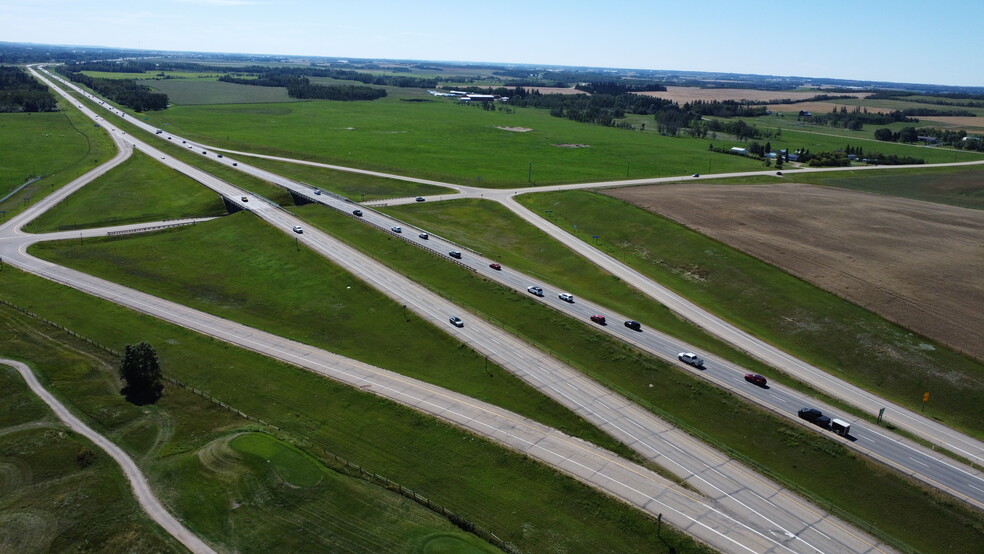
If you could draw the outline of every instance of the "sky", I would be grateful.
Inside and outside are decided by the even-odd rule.
[[[744,0],[593,0],[401,0],[30,0],[0,0],[0,41],[99,46],[159,50],[390,59],[485,62],[722,72],[984,87],[984,61],[980,47],[984,26],[984,0],[900,0],[756,2]]]

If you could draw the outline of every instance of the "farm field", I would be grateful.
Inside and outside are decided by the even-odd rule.
[[[141,80],[137,83],[148,86],[157,91],[168,95],[168,101],[173,105],[232,104],[247,103],[251,104],[291,102],[299,101],[288,96],[286,88],[253,86],[209,80],[196,80],[171,79],[167,80]]]
[[[546,110],[511,108],[512,114],[501,110],[492,112],[447,101],[404,102],[393,97],[371,102],[299,102],[293,103],[193,106],[175,106],[163,112],[146,114],[149,123],[221,148],[305,159],[463,184],[496,188],[536,184],[622,179],[627,177],[687,175],[707,167],[710,159],[706,148],[711,141],[668,137],[613,128],[580,124],[550,116]],[[756,162],[733,156],[714,156],[714,171],[756,170],[762,166]],[[530,132],[512,132],[501,128],[529,127]]]
[[[950,377],[932,382],[935,402],[926,407],[926,413],[973,435],[980,436],[979,421],[984,415],[975,391],[984,390],[984,373],[981,363],[888,322],[873,313],[819,289],[772,266],[664,218],[609,196],[580,191],[523,195],[518,200],[536,212],[552,209],[553,224],[570,230],[575,223],[583,236],[598,235],[595,246],[734,324],[835,375],[916,410],[929,379],[944,367]]]
[[[640,92],[636,94],[666,99],[682,104],[699,100],[712,102],[732,100],[736,101],[745,100],[766,103],[772,100],[792,99],[797,100],[811,98],[821,94],[834,94],[822,90],[800,91],[776,91],[752,89],[705,88],[684,86],[666,86],[667,91]],[[852,94],[860,99],[869,94],[865,92]],[[800,104],[788,104],[787,110]],[[845,93],[835,93],[839,96]]]
[[[197,388],[212,397],[280,428],[278,434],[326,464],[334,454],[412,489],[523,550],[538,552],[562,547],[568,549],[644,551],[656,540],[657,522],[639,512],[539,464],[398,405],[301,370],[219,342],[7,267],[0,274],[0,288],[4,299],[34,311],[97,342],[119,350],[126,344],[146,340],[157,348],[165,374]],[[154,449],[162,465],[151,467],[154,486],[174,486],[164,499],[187,521],[194,521],[193,529],[221,529],[221,542],[234,544],[240,535],[239,528],[222,525],[230,506],[194,477],[175,484],[182,475],[181,457],[205,446],[218,435],[237,430],[256,430],[256,426],[193,394],[169,390],[158,405],[167,414],[148,413],[144,422],[131,422],[133,409],[106,380],[108,376],[92,376],[86,365],[60,364],[55,368],[64,373],[49,378],[66,382],[62,393],[103,426],[118,429],[113,435],[125,448]],[[707,551],[663,525],[662,536],[681,553]],[[272,511],[265,517],[252,519],[250,523],[283,533],[281,512]],[[330,539],[336,531],[330,521],[316,520],[311,533]],[[275,498],[265,506],[288,510],[294,505]],[[56,333],[44,328],[37,334],[47,346]],[[5,326],[15,338],[30,335],[14,327]],[[82,377],[96,379],[83,387]],[[156,442],[163,428],[165,441]]]
[[[30,223],[29,227],[32,232],[48,232],[76,228],[89,228],[177,218],[218,216],[226,214],[226,207],[217,195],[186,176],[168,168],[137,150],[127,161],[111,170],[104,176],[89,184]],[[107,206],[107,198],[112,198],[112,206]]]
[[[880,171],[870,171],[850,173],[788,173],[785,179],[792,178],[799,182],[829,186],[893,196],[980,210],[984,210],[984,167],[952,167]],[[728,179],[720,183],[744,184]],[[769,178],[767,182],[775,183],[779,180]]]
[[[759,186],[681,185],[625,188],[608,194],[674,220],[705,235],[710,236],[930,338],[984,360],[984,315],[979,308],[984,304],[984,257],[980,256],[984,212],[846,190],[791,183]]]

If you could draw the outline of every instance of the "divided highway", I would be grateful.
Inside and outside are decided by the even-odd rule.
[[[481,352],[488,352],[503,365],[647,456],[685,476],[691,484],[714,499],[717,509],[742,522],[739,527],[754,530],[752,543],[765,539],[769,549],[798,552],[888,550],[883,546],[789,493],[670,427],[646,412],[502,331],[479,320],[467,320],[464,329],[449,328],[447,315],[461,310],[436,295],[317,230],[307,230],[297,238],[410,307],[421,316],[446,327]],[[260,337],[260,332],[207,316],[158,299],[22,255],[27,241],[21,240],[13,262],[33,272],[190,327],[192,318],[211,319],[207,324],[193,327],[236,344],[244,343],[236,336]],[[280,209],[258,202],[246,206],[284,232],[304,223]],[[235,199],[243,194],[211,176],[164,156],[164,162]],[[156,155],[156,150],[127,134],[124,139],[140,149]],[[252,339],[247,347],[257,349],[282,339],[264,334],[260,346]],[[305,346],[292,344],[288,349],[275,349],[281,359],[293,350],[312,350]],[[604,471],[590,479],[597,486],[608,480]],[[690,530],[686,521],[677,522],[682,528]],[[148,304],[159,304],[161,308],[148,308]],[[237,326],[237,332],[225,331]]]

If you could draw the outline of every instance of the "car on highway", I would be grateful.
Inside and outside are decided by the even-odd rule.
[[[698,368],[704,368],[704,360],[695,354],[690,352],[683,352],[678,354],[678,359],[683,362]]]
[[[492,263],[488,266],[492,269],[498,271],[502,269],[500,264],[498,263]]]
[[[241,201],[244,202],[248,202],[248,197],[246,196],[241,196]]]
[[[232,164],[233,166],[237,166],[239,165],[235,162],[233,162]]]
[[[777,176],[781,176],[783,175],[782,171],[777,171],[776,174]]]
[[[625,327],[638,331],[641,331],[641,325],[638,321],[630,320],[629,320],[624,322]]]
[[[744,378],[747,382],[763,387],[767,386],[767,379],[759,374],[745,374]]]
[[[448,255],[453,258],[459,259],[463,258],[461,252],[455,250],[451,250]]]
[[[223,155],[221,154],[217,154],[218,159],[219,158],[223,158]]]
[[[303,233],[303,230],[301,226],[294,226],[292,229],[294,233],[301,234]]]
[[[398,226],[393,226],[395,227],[391,227],[391,231],[395,232],[396,233],[402,233],[402,228]]]
[[[829,426],[831,419],[827,416],[823,415],[819,409],[803,407],[798,411],[798,415],[800,418],[819,426],[825,428]]]
[[[319,189],[314,189],[314,194],[317,195],[321,195],[322,193],[323,192]]]
[[[363,212],[361,210],[357,209],[352,211],[353,215],[358,216],[356,217],[361,217],[363,216]]]
[[[606,320],[605,316],[599,315],[591,315],[589,319],[593,322],[597,323],[601,325],[606,325]]]
[[[451,316],[448,321],[453,325],[457,327],[463,327],[463,322],[459,317],[455,316]]]
[[[417,202],[424,202],[426,198],[418,196],[415,200]]]
[[[536,296],[540,296],[540,297],[544,296],[544,294],[542,288],[538,286],[532,285],[527,288],[528,292]]]
[[[700,176],[699,173],[695,173],[691,176],[695,178],[696,178]]]
[[[417,236],[420,238],[424,240],[428,240],[429,238],[429,234],[425,232],[426,233],[421,233]]]
[[[574,296],[568,293],[560,293],[558,296],[560,300],[570,303],[574,303]]]

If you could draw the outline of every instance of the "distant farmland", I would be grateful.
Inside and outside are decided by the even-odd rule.
[[[283,102],[295,102],[296,100],[289,97],[285,87],[270,87],[252,86],[209,80],[191,80],[173,79],[171,80],[150,80],[138,81],[139,84],[148,86],[168,95],[170,103],[180,105],[233,104]]]
[[[755,185],[677,185],[627,188],[607,193],[665,216],[777,266],[798,277],[834,293],[910,329],[984,360],[984,315],[979,308],[984,304],[984,257],[980,256],[984,212],[880,195],[799,184]]]

